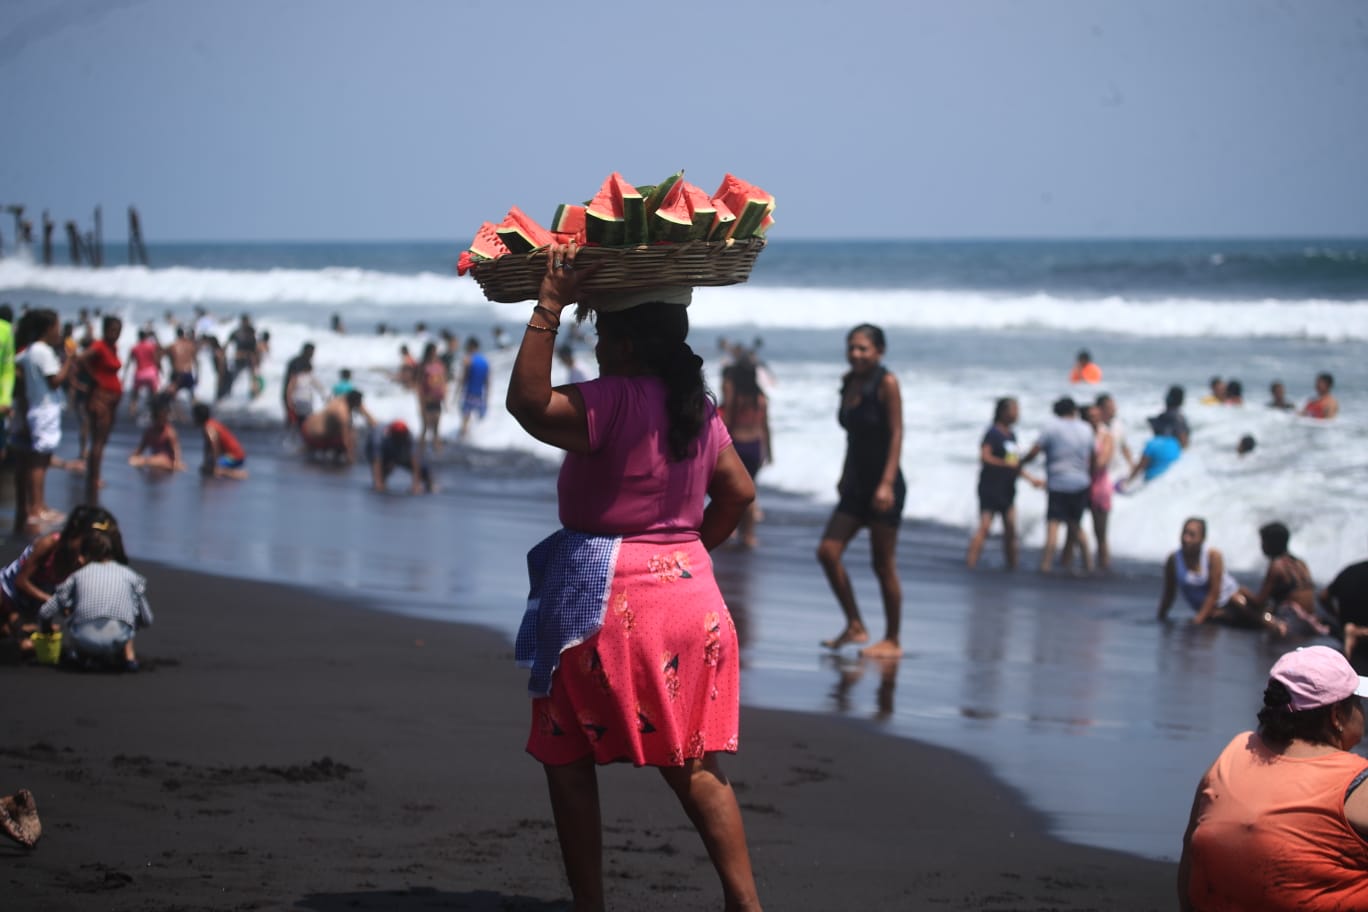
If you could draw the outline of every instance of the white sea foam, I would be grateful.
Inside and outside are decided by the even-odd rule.
[[[0,290],[34,290],[66,295],[170,305],[206,305],[260,306],[281,303],[322,305],[332,307],[352,304],[395,305],[445,305],[464,302],[472,305],[483,300],[474,281],[431,273],[399,274],[352,268],[243,270],[176,267],[155,269],[139,266],[120,266],[96,270],[60,266],[42,267],[20,259],[0,260]]]
[[[1157,337],[1293,338],[1335,341],[1368,340],[1368,302],[1255,300],[1221,301],[1176,298],[1138,301],[1117,297],[1074,299],[1041,294],[998,295],[966,291],[781,288],[762,286],[747,286],[731,289],[699,289],[690,315],[695,326],[718,327],[740,323],[817,328],[849,328],[853,310],[863,320],[884,326],[934,330],[1005,330],[1034,329]]]
[[[1072,332],[1099,332],[1145,337],[1281,338],[1335,341],[1368,341],[1368,302],[1270,300],[1221,301],[1177,298],[1139,301],[1118,297],[1077,299],[1041,294],[998,295],[968,291],[787,288],[755,285],[724,289],[699,289],[691,315],[696,326],[713,328],[736,325],[836,328],[848,327],[853,309],[864,319],[890,327],[949,330],[1039,329]],[[524,305],[487,305],[472,279],[431,273],[399,274],[352,268],[245,270],[124,266],[95,270],[72,267],[41,267],[21,259],[0,260],[0,292],[40,291],[60,295],[159,305],[249,308],[285,304],[325,308],[450,306],[473,314],[492,310],[510,320],[525,313]]]

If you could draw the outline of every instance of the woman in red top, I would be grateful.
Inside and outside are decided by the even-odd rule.
[[[104,449],[110,435],[123,389],[119,374],[122,365],[115,348],[121,332],[122,322],[118,317],[105,316],[102,325],[102,338],[92,343],[83,357],[84,367],[93,382],[86,400],[86,409],[90,431],[90,444],[88,456],[85,501],[90,504],[98,503],[98,493]]]

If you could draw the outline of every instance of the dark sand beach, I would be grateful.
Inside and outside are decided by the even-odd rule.
[[[148,576],[157,625],[138,636],[144,671],[111,677],[5,663],[0,790],[32,789],[46,829],[36,851],[3,846],[6,909],[559,909],[566,895],[540,767],[522,752],[528,719],[524,673],[512,665],[509,635],[522,609],[522,553],[554,524],[553,475],[547,468],[455,448],[444,456],[434,498],[372,495],[362,472],[301,465],[267,431],[251,440],[253,477],[245,483],[203,482],[194,475],[155,479],[113,463],[103,502],[119,516],[135,566]],[[891,672],[821,655],[814,642],[837,618],[812,559],[812,511],[773,497],[759,550],[718,552],[718,573],[744,636],[742,752],[727,764],[739,791],[763,899],[769,909],[1171,909],[1175,865],[1160,852],[1132,854],[1099,847],[1153,827],[1176,848],[1185,811],[1207,744],[1242,725],[1245,678],[1219,658],[1226,642],[1262,663],[1256,638],[1187,640],[1145,630],[1135,612],[1151,610],[1152,582],[1117,578],[1118,596],[1086,598],[1079,583],[954,569],[949,538],[910,528],[901,554],[908,591],[907,658]],[[653,771],[605,769],[606,862],[613,908],[717,909],[721,897],[698,839]],[[1180,732],[1214,716],[1202,738],[1174,738],[1154,710],[1171,689],[1154,650],[1161,641],[1202,676],[1215,668],[1211,697]],[[1094,664],[1137,696],[1113,706],[1111,686],[1085,687]],[[66,507],[80,480],[55,473],[49,500]],[[1072,821],[1054,811],[1072,789],[1081,809]],[[1114,719],[1138,715],[1138,738]],[[1148,802],[1166,810],[1135,815]]]

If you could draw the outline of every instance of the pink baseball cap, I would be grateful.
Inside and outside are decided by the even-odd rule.
[[[1271,669],[1269,678],[1283,684],[1290,693],[1289,709],[1298,712],[1333,705],[1352,695],[1368,696],[1368,678],[1360,677],[1341,652],[1326,646],[1311,646],[1299,648],[1282,656]]]

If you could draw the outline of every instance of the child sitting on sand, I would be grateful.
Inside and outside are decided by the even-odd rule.
[[[151,424],[144,433],[135,452],[129,458],[129,464],[136,467],[179,471],[185,469],[177,433],[170,422],[171,398],[161,394],[154,403]]]
[[[60,622],[63,628],[62,647],[64,658],[83,664],[116,664],[131,672],[138,669],[133,640],[137,629],[153,624],[153,616],[145,596],[146,580],[128,567],[118,526],[112,520],[94,523],[82,541],[81,554],[82,566],[58,586],[38,615],[48,633]]]
[[[248,476],[244,466],[246,457],[245,450],[235,436],[222,423],[211,417],[211,407],[204,403],[196,403],[192,412],[195,424],[202,429],[204,446],[201,473],[207,476],[240,479],[244,479]]]

